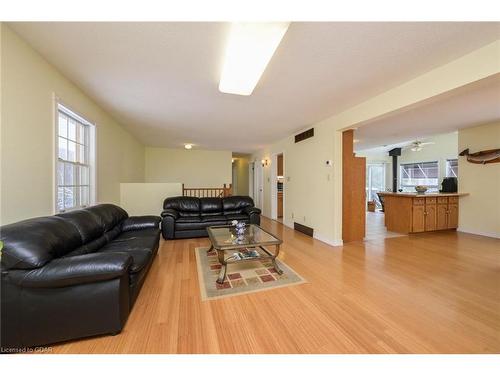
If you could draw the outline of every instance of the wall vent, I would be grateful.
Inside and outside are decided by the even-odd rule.
[[[313,228],[308,227],[304,225],[294,222],[294,229],[311,237],[313,237]]]
[[[311,128],[299,134],[295,135],[295,143],[297,143],[306,139],[310,138],[314,136],[314,128]]]

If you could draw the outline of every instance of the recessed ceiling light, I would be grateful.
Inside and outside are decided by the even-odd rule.
[[[233,23],[225,55],[224,65],[219,85],[220,92],[241,95],[250,95],[253,91],[270,60],[287,30],[289,26],[289,22],[276,22],[272,23]]]
[[[185,143],[184,148],[188,150],[192,149],[192,146],[194,145],[190,144],[186,144]]]

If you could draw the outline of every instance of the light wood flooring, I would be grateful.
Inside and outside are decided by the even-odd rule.
[[[201,302],[194,251],[195,247],[209,245],[208,239],[164,241],[122,334],[79,340],[54,346],[53,353],[493,353],[500,353],[500,240],[448,231],[352,243],[341,247],[332,247],[294,231],[274,221],[263,218],[261,225],[283,239],[281,258],[309,282],[304,284],[206,302]]]
[[[365,240],[367,241],[376,239],[377,240],[394,237],[406,236],[404,234],[388,231],[385,225],[385,214],[378,210],[374,212],[366,212],[366,221]]]

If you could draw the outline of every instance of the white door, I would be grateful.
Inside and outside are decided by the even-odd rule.
[[[263,168],[261,164],[257,162],[254,165],[254,202],[256,206],[262,210],[263,208]]]
[[[255,164],[254,162],[250,162],[249,165],[249,172],[248,170],[249,178],[249,187],[248,185],[249,191],[249,196],[253,199],[255,200],[254,191],[254,164]]]

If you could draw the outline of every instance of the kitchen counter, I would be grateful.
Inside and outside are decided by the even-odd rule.
[[[378,192],[379,195],[393,196],[414,197],[455,197],[466,196],[470,194],[468,193],[446,193],[432,192],[428,193],[398,192]]]
[[[459,198],[468,195],[468,193],[421,193],[391,192],[382,192],[378,193],[383,197],[383,201],[385,216],[385,225],[388,231],[392,231],[402,233],[414,233],[440,230],[455,229],[458,227],[459,211]]]

